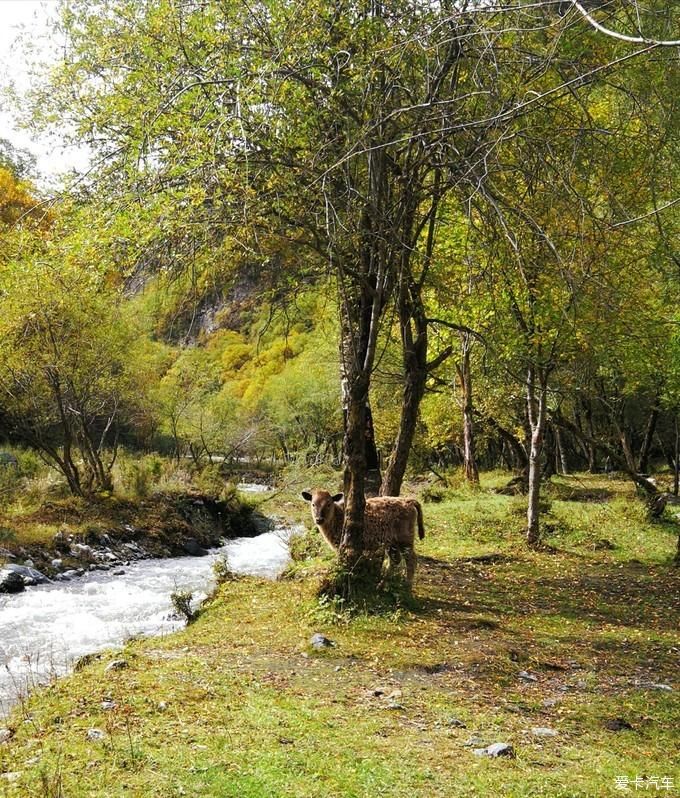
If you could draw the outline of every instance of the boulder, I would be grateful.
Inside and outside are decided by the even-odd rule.
[[[474,755],[478,756],[499,757],[515,758],[516,755],[513,746],[507,743],[494,743],[485,748],[475,749],[473,751]]]
[[[323,649],[335,646],[335,643],[320,633],[315,633],[310,640],[310,645],[315,649]]]
[[[0,593],[17,593],[23,591],[25,587],[25,584],[23,578],[15,572],[6,568],[0,569]]]
[[[5,570],[13,572],[19,575],[23,580],[25,586],[29,586],[47,583],[51,581],[41,572],[30,566],[13,564],[9,564],[5,566]]]
[[[124,660],[113,660],[105,667],[105,672],[110,672],[116,670],[121,670],[125,669],[129,667],[129,663]]]
[[[210,553],[198,543],[196,539],[192,538],[188,538],[183,542],[182,547],[185,552],[191,556],[205,556]]]

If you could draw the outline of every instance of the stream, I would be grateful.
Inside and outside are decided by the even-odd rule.
[[[18,595],[0,596],[0,718],[23,696],[36,686],[69,671],[79,657],[111,647],[119,647],[132,637],[164,635],[183,627],[184,621],[174,617],[170,594],[179,590],[193,592],[195,606],[203,600],[214,586],[213,562],[226,555],[230,569],[236,573],[275,578],[290,559],[286,541],[290,530],[282,527],[255,537],[230,540],[207,556],[141,560],[126,566],[122,575],[115,576],[108,572],[94,572],[72,581],[29,587]]]

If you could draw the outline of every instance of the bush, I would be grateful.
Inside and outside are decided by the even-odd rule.
[[[156,455],[148,455],[138,458],[134,458],[121,454],[118,461],[118,473],[120,484],[124,493],[135,498],[145,498],[151,493],[158,488],[164,469],[163,459]]]
[[[0,465],[0,497],[4,503],[13,497],[22,481],[18,468],[12,465]]]
[[[280,481],[287,489],[294,493],[318,487],[335,492],[335,487],[342,484],[342,474],[328,464],[322,464],[308,465],[304,456],[288,463],[282,471]]]
[[[221,496],[225,486],[225,479],[223,472],[222,465],[217,463],[210,463],[201,470],[194,478],[194,482],[199,491],[207,495],[214,496]]]
[[[192,623],[197,617],[198,613],[193,609],[191,605],[193,598],[193,594],[189,591],[175,591],[170,596],[172,604],[177,614],[184,618],[185,618],[187,624]]]
[[[12,448],[2,450],[16,459],[16,463],[0,463],[0,493],[3,503],[7,503],[17,496],[20,490],[22,494],[27,490],[32,480],[39,478],[45,479],[51,476],[50,469],[40,458],[37,453],[29,449]]]
[[[50,469],[38,455],[35,451],[28,449],[20,449],[13,452],[17,458],[18,462],[18,470],[21,476],[27,479],[33,479],[38,477],[47,475]]]
[[[218,585],[235,580],[239,577],[231,568],[228,560],[228,556],[225,554],[216,559],[212,567],[215,578]]]
[[[300,533],[295,533],[290,536],[288,544],[291,558],[293,562],[298,562],[319,557],[326,548],[321,539],[321,535],[315,530],[306,530]]]
[[[10,543],[16,541],[16,535],[14,531],[6,527],[0,526],[0,544]]]

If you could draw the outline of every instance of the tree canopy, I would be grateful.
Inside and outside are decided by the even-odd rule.
[[[120,332],[100,339],[112,364],[130,329],[111,316],[111,308],[133,305],[147,318],[157,384],[148,388],[158,425],[178,456],[188,451],[197,460],[265,441],[282,456],[330,441],[328,456],[337,456],[337,437],[342,426],[347,511],[343,551],[357,550],[361,538],[371,400],[400,387],[378,411],[391,433],[376,428],[377,439],[390,450],[383,491],[398,494],[410,454],[424,442],[425,459],[460,458],[474,481],[477,459],[514,466],[529,489],[528,539],[539,541],[537,497],[548,463],[585,461],[593,469],[606,454],[635,477],[655,440],[643,430],[677,408],[677,376],[673,365],[678,285],[677,225],[678,69],[674,45],[680,14],[666,3],[650,3],[633,18],[627,7],[593,8],[575,2],[487,4],[472,2],[261,2],[253,6],[221,1],[72,0],[61,7],[64,59],[35,88],[30,105],[34,124],[65,123],[95,151],[95,165],[75,198],[77,213],[65,208],[45,276],[48,296],[64,288],[51,280],[72,247],[80,251],[79,272],[64,272],[87,287],[82,308],[57,300],[65,315],[94,313]],[[5,224],[12,228],[45,225],[18,168],[0,167]],[[21,305],[19,274],[45,257],[39,245],[11,259],[9,337],[33,310]],[[300,296],[302,312],[291,328],[285,320]],[[74,325],[93,332],[93,353],[100,330],[82,318]],[[144,297],[161,297],[155,313]],[[328,307],[337,318],[324,327]]]

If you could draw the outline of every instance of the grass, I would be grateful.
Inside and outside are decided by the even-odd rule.
[[[425,505],[426,528],[413,600],[375,614],[350,615],[334,605],[320,605],[315,597],[320,561],[299,562],[293,579],[273,583],[243,578],[224,584],[193,625],[171,638],[136,641],[109,658],[125,658],[130,667],[105,673],[106,656],[28,699],[8,721],[15,736],[0,748],[0,774],[0,796],[240,796],[341,797],[547,796],[555,798],[621,795],[616,779],[640,779],[638,791],[657,792],[651,777],[674,779],[674,789],[657,791],[670,796],[680,794],[678,666],[680,573],[671,564],[678,530],[669,522],[649,524],[621,482],[605,501],[552,498],[550,509],[552,555],[525,550],[520,502],[481,491],[449,490],[440,502]],[[517,758],[496,760],[474,756],[471,749],[498,741],[512,743]],[[333,640],[336,646],[317,652],[308,643],[317,630]],[[604,724],[621,717],[633,728],[610,732]],[[557,737],[537,737],[533,727],[552,727]],[[605,490],[608,486],[584,476],[589,491]],[[87,739],[93,727],[105,733],[101,740]],[[595,547],[605,537],[617,548]],[[273,510],[286,511],[284,495]],[[671,684],[672,693],[650,685]]]

